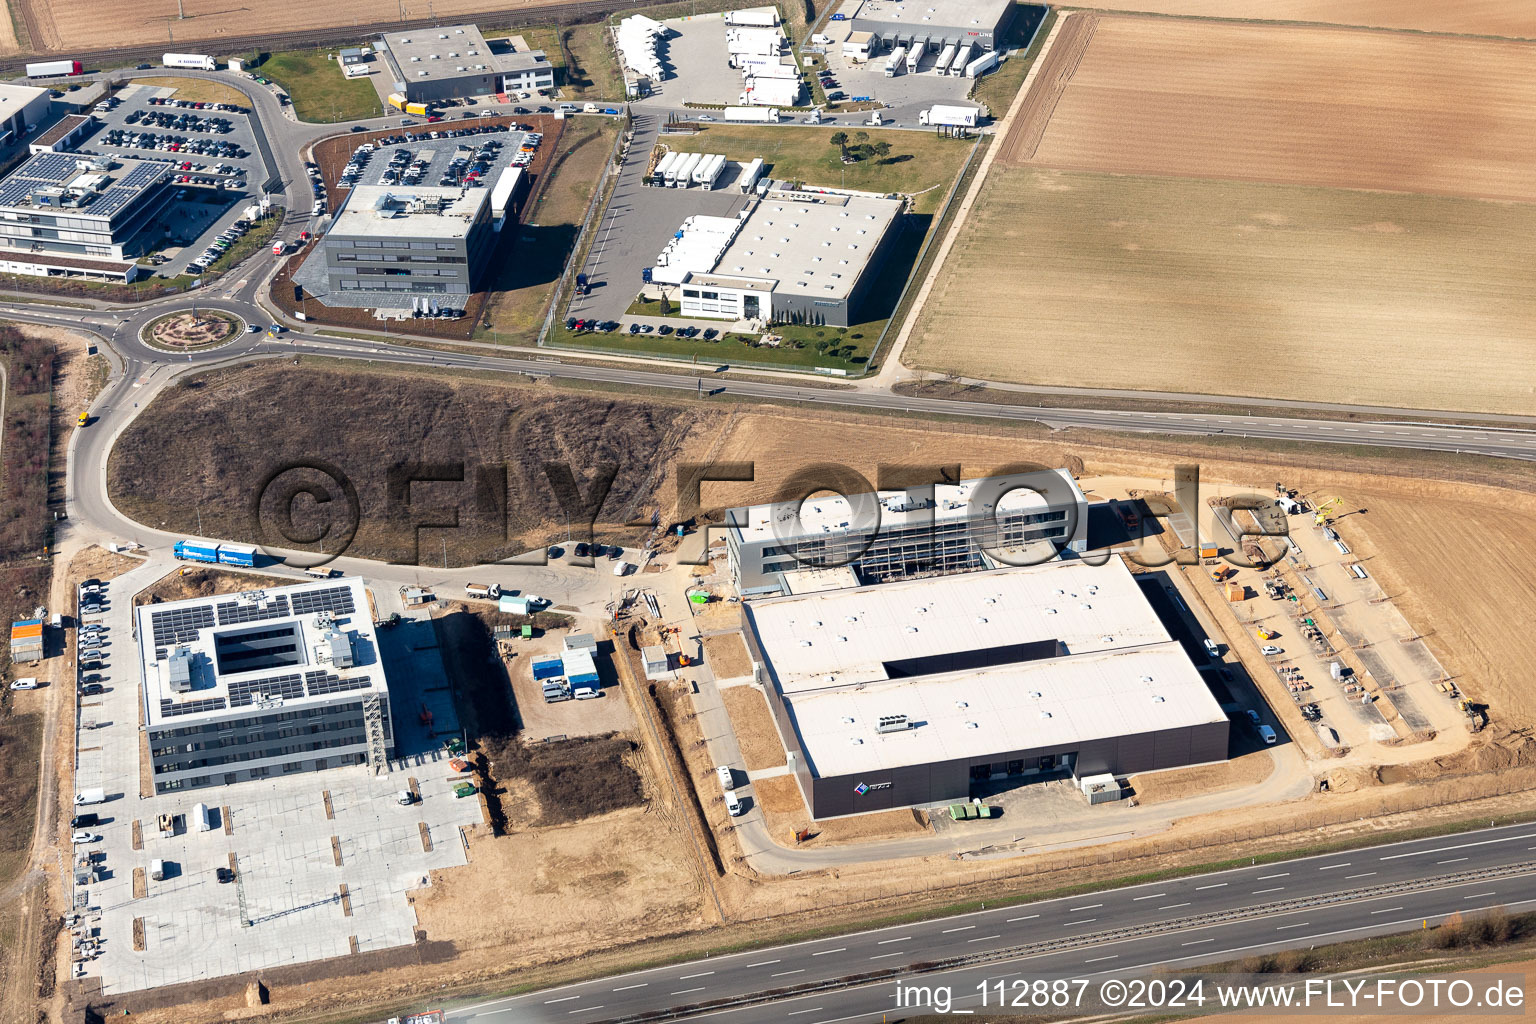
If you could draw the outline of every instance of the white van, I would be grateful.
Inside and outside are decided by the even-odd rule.
[[[728,812],[732,817],[739,816],[744,812],[744,806],[738,796],[733,792],[727,791],[724,795]]]
[[[724,766],[716,767],[716,772],[720,780],[723,789],[726,793],[734,790],[734,777],[730,768]]]
[[[150,879],[157,881],[162,881],[165,877],[165,862],[161,859],[155,859],[151,861],[150,872]]]

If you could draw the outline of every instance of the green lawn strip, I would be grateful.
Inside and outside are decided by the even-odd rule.
[[[384,111],[369,76],[348,80],[343,74],[337,61],[328,57],[334,50],[283,51],[270,55],[256,73],[278,83],[288,94],[298,118],[313,122],[334,122],[380,116]]]

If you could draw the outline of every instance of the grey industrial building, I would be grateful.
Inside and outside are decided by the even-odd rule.
[[[976,789],[1055,778],[1129,774],[1222,761],[1227,758],[1229,722],[1180,643],[1171,639],[1121,559],[1096,566],[1080,559],[750,601],[743,608],[755,683],[762,688],[807,806],[815,818],[965,801]]]
[[[850,36],[867,32],[871,36],[870,55],[888,51],[899,45],[909,50],[922,45],[927,52],[937,52],[949,45],[974,45],[979,52],[988,52],[996,48],[1016,10],[1013,0],[863,0],[851,17]]]
[[[411,306],[413,299],[428,299],[447,307],[462,308],[464,300],[478,288],[495,242],[489,189],[415,186],[358,186],[351,191],[323,241],[328,291],[349,304],[391,308]]]
[[[25,135],[29,129],[38,127],[49,118],[51,111],[51,92],[46,88],[8,83],[0,83],[0,149],[7,147]]]
[[[381,771],[394,749],[388,690],[366,594],[361,579],[305,582],[291,586],[141,606],[134,610],[142,683],[143,714],[156,793],[218,785],[337,766],[368,764]]]
[[[1081,553],[1087,549],[1087,499],[1066,470],[1047,470],[866,494],[795,499],[729,510],[725,529],[728,564],[738,593],[744,597],[792,592],[790,577],[805,570],[847,567],[867,581],[1040,562],[1066,551]]]
[[[460,98],[554,89],[554,70],[543,50],[515,50],[505,41],[489,44],[475,25],[459,25],[384,34],[377,49],[395,82],[395,92],[411,103],[433,104]]]
[[[164,163],[113,156],[89,156],[44,151],[30,157],[0,183],[0,260],[6,271],[44,276],[103,276],[131,280],[134,275],[131,255],[138,251],[140,233],[158,217],[175,197],[168,168]]]
[[[901,208],[900,200],[822,191],[777,189],[768,193],[739,224],[711,268],[687,275],[676,294],[682,316],[775,323],[806,323],[845,327],[860,322],[863,302],[876,281],[899,231]]]

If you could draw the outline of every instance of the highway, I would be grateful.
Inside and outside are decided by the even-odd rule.
[[[961,1008],[981,1005],[976,985],[988,980],[1048,977],[1126,977],[1242,958],[1263,951],[1298,948],[1431,925],[1455,912],[1468,917],[1496,908],[1517,912],[1536,902],[1536,825],[1527,824],[1367,848],[1011,906],[680,963],[451,1009],[448,1020],[495,1024],[590,1024],[673,1010],[746,1024],[764,1021],[824,1024],[890,1013],[894,1008],[896,978],[951,987]],[[795,992],[874,972],[890,973],[861,985]],[[701,1005],[741,999],[749,1005],[711,1009]],[[771,1002],[751,998],[772,992]]]

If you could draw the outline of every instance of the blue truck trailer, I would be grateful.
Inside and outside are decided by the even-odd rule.
[[[177,559],[208,564],[225,564],[243,567],[254,567],[257,550],[253,545],[214,542],[189,538],[176,542],[173,547],[173,554]]]

